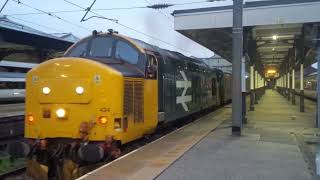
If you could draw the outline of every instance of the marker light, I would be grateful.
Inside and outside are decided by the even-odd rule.
[[[76,93],[80,95],[83,94],[84,90],[84,88],[80,86],[76,87]]]
[[[34,116],[30,114],[28,115],[27,116],[27,121],[30,122],[30,123],[34,121]]]
[[[46,95],[50,93],[50,91],[51,91],[49,87],[44,87],[42,90],[43,94],[47,94]]]
[[[100,116],[98,120],[99,120],[99,123],[104,124],[106,124],[108,120],[107,117],[103,116]]]
[[[56,110],[56,114],[58,118],[64,118],[66,115],[66,111],[63,109],[61,108]]]

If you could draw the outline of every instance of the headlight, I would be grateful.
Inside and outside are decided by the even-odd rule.
[[[84,88],[80,86],[77,86],[79,87],[75,87],[77,88],[75,89],[77,94],[80,94],[78,95],[83,94],[84,90]]]
[[[42,90],[43,94],[47,94],[46,95],[50,93],[50,91],[51,91],[49,87],[44,87]]]
[[[61,108],[56,110],[56,114],[58,118],[64,118],[66,115],[66,111],[63,109]]]

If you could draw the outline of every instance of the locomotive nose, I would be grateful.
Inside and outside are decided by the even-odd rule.
[[[27,76],[26,115],[27,126],[25,131],[26,137],[35,138],[52,138],[57,137],[80,138],[79,129],[82,122],[92,122],[92,124],[97,124],[107,126],[106,119],[111,119],[112,114],[109,110],[111,105],[118,105],[109,101],[116,96],[110,92],[110,83],[115,87],[122,79],[121,75],[106,65],[90,60],[78,58],[60,58],[45,62],[29,72]],[[100,123],[99,117],[104,117],[102,119],[104,123]]]

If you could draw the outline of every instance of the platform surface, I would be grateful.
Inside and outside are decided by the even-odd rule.
[[[156,180],[187,180],[206,179],[229,180],[308,180],[313,178],[312,173],[308,168],[308,163],[305,162],[304,156],[299,147],[295,135],[313,127],[313,123],[314,113],[300,113],[297,106],[292,105],[283,97],[279,95],[276,91],[268,90],[266,93],[255,107],[255,111],[248,112],[248,124],[243,128],[243,137],[234,137],[230,136],[230,129],[223,128],[226,124],[211,133],[198,144],[192,148],[177,161],[158,176]]]
[[[312,171],[300,145],[296,138],[300,134],[306,131],[319,131],[312,129],[313,125],[314,113],[300,113],[297,106],[292,105],[275,91],[268,90],[255,107],[255,111],[248,112],[248,123],[243,129],[243,134],[240,138],[231,136],[230,126],[231,108],[227,107],[221,109],[173,133],[126,156],[118,160],[96,170],[80,178],[81,179],[146,179],[169,180],[200,180],[202,179],[233,180],[306,180],[313,179]]]

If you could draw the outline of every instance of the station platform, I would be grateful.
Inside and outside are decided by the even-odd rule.
[[[89,173],[79,178],[87,180],[112,179],[126,179],[189,180],[209,179],[226,180],[262,180],[267,179],[278,180],[305,180],[319,178],[314,173],[314,164],[308,160],[314,158],[308,149],[317,149],[315,143],[308,145],[306,138],[310,140],[310,136],[315,137],[319,130],[313,128],[314,117],[314,113],[300,113],[298,107],[290,104],[291,103],[275,91],[267,90],[266,93],[255,107],[255,111],[248,112],[248,124],[243,127],[242,137],[232,137],[230,128],[231,110],[230,105],[220,109],[147,145],[124,156]],[[316,141],[315,138],[311,140]]]

